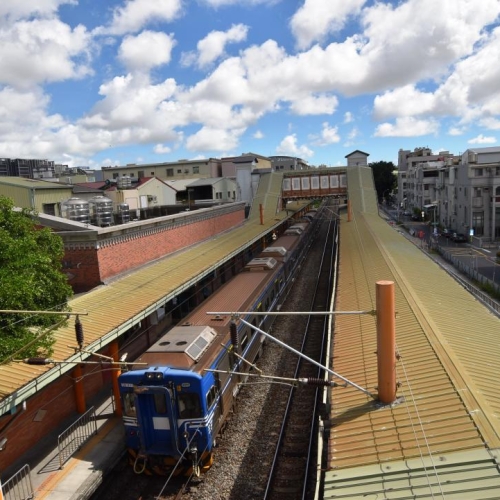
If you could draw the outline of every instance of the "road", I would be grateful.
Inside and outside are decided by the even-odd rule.
[[[450,239],[443,236],[433,236],[433,226],[419,221],[412,221],[409,216],[402,216],[400,212],[400,221],[407,227],[411,235],[413,229],[413,235],[420,238],[423,245],[428,245],[429,247],[438,246],[444,251],[448,252],[461,262],[487,278],[500,285],[500,265],[496,259],[496,250],[476,247],[469,243],[455,243]],[[395,221],[398,215],[396,210],[384,209]]]

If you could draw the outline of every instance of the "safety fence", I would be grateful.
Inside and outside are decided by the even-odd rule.
[[[500,292],[500,286],[495,282],[487,278],[479,272],[472,266],[468,265],[447,251],[440,247],[439,252],[444,259],[452,264],[456,269],[476,282],[485,285],[487,285],[497,292]],[[454,277],[458,281],[471,293],[478,299],[498,314],[500,314],[500,303],[466,280],[462,280],[459,276],[455,274]]]
[[[8,480],[0,486],[0,495],[2,491],[4,500],[28,500],[34,498],[34,491],[31,479],[31,471],[29,466],[27,463],[15,474]]]
[[[84,443],[91,437],[97,433],[97,425],[95,412],[95,408],[93,406],[69,427],[58,436],[58,446],[59,462],[61,470],[64,466],[64,463],[77,451],[81,448]]]

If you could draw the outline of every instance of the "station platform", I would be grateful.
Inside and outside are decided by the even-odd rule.
[[[95,407],[97,433],[90,438],[72,455],[61,466],[57,444],[57,435],[62,429],[44,437],[23,457],[23,461],[10,467],[2,472],[2,483],[6,481],[26,464],[30,467],[29,480],[25,480],[22,485],[4,491],[4,500],[24,500],[30,498],[38,500],[88,500],[100,485],[104,476],[111,470],[125,453],[124,430],[122,419],[114,415],[112,400],[108,398]],[[29,496],[32,491],[33,496]]]
[[[33,496],[16,496],[14,492],[4,490],[4,500],[36,499],[59,500],[88,500],[101,484],[104,476],[115,466],[125,453],[124,430],[121,418],[116,417],[113,412],[113,403],[108,393],[97,396],[90,404],[94,405],[98,432],[87,441],[69,458],[60,466],[57,437],[69,424],[64,423],[50,435],[41,437],[36,446],[24,455],[21,462],[2,467],[1,474],[2,484],[15,474],[27,463],[30,468],[30,477]],[[422,244],[421,240],[405,232],[405,237],[450,274],[457,275],[457,270],[437,253],[429,252]],[[462,275],[461,278],[465,283],[470,281]]]

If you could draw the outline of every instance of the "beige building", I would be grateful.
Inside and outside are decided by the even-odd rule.
[[[217,177],[221,177],[221,159],[210,158],[209,159],[191,160],[180,160],[176,162],[171,162],[148,164],[131,164],[124,166],[110,166],[102,167],[103,177],[104,180],[115,180],[120,177],[127,176],[135,180],[147,177],[157,177],[164,180],[175,179],[190,179]]]
[[[61,203],[73,197],[73,186],[71,185],[41,180],[18,177],[0,177],[0,194],[12,199],[16,207],[33,209],[37,212],[57,216],[62,216],[61,207]]]

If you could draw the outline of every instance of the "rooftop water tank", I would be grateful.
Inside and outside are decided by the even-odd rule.
[[[89,224],[90,220],[89,204],[87,201],[80,199],[76,197],[73,197],[61,203],[61,208],[62,216],[70,220],[76,221]]]
[[[118,189],[130,189],[132,185],[132,181],[130,176],[121,176],[116,179],[117,181],[117,185]]]
[[[89,200],[90,213],[92,224],[97,226],[104,227],[112,225],[113,221],[113,204],[112,200],[106,197],[101,195],[97,195]]]
[[[130,220],[130,212],[129,205],[125,203],[119,203],[117,207],[117,211],[116,216],[118,225],[119,224],[124,224],[129,222]]]

